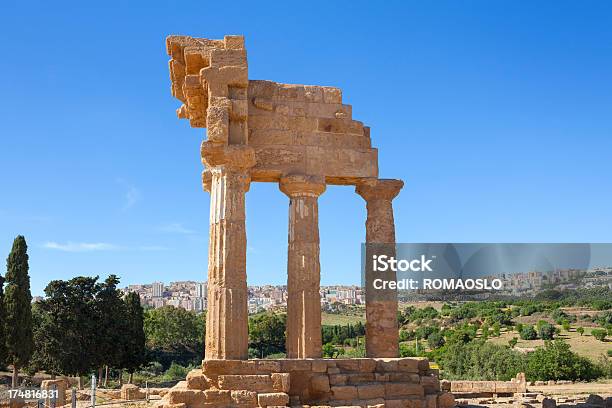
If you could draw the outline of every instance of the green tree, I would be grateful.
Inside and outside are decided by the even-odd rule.
[[[8,362],[13,365],[12,388],[18,387],[18,372],[20,368],[28,365],[33,352],[32,316],[31,309],[31,300],[28,258],[26,239],[22,236],[17,236],[14,241],[12,249],[7,259],[6,288],[4,297],[5,327],[5,333]]]
[[[585,329],[582,327],[578,327],[576,330],[580,335],[581,337],[584,333]]]
[[[117,287],[120,281],[118,277],[114,275],[110,275],[104,282],[97,285],[96,290],[94,306],[94,313],[97,317],[98,331],[99,335],[97,339],[97,352],[96,359],[100,374],[102,366],[118,367],[121,362],[122,354],[121,349],[123,336],[126,336],[125,317],[126,311],[121,292]]]
[[[121,350],[121,357],[118,366],[123,369],[127,370],[130,375],[130,384],[132,381],[133,373],[138,369],[147,363],[147,358],[146,341],[144,329],[144,312],[140,302],[140,298],[138,294],[134,292],[130,292],[125,296],[124,303],[125,313],[123,317],[123,333],[120,338]]]
[[[257,350],[258,358],[263,358],[271,354],[282,353],[286,351],[285,346],[286,314],[278,314],[270,312],[266,312],[249,318],[249,347]]]
[[[545,323],[538,325],[538,336],[543,340],[552,340],[554,337],[555,331],[555,327],[550,324],[545,322]]]
[[[99,289],[97,282],[98,277],[77,277],[67,281],[56,280],[49,283],[45,289],[46,298],[37,304],[35,316],[37,323],[34,335],[36,347],[33,359],[33,364],[36,369],[44,370],[50,374],[76,376],[80,378],[99,367],[100,359],[98,349],[98,342],[101,335],[98,325],[99,317],[96,312],[96,296]]]
[[[590,334],[598,340],[604,342],[607,335],[607,330],[605,329],[592,329]]]
[[[569,332],[570,330],[570,322],[566,319],[562,321],[562,326],[565,331]]]
[[[533,340],[537,339],[537,333],[533,326],[532,325],[528,325],[523,327],[520,333],[520,335],[521,339],[526,340]]]
[[[198,315],[194,312],[171,306],[165,306],[160,308],[147,310],[145,312],[144,328],[147,347],[152,354],[152,359],[161,363],[166,370],[173,361],[183,366],[187,366],[191,364],[199,364],[203,358],[205,327],[205,314]]]
[[[4,369],[6,365],[7,353],[5,338],[5,319],[4,296],[4,292],[3,288],[5,279],[0,274],[0,369]]]
[[[553,380],[591,380],[598,377],[600,373],[591,361],[572,352],[569,345],[561,340],[546,341],[544,347],[540,347],[534,352],[529,354],[526,372],[526,377],[533,381],[538,380],[542,381]]]

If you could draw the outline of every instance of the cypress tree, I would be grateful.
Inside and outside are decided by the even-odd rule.
[[[0,369],[5,368],[6,364],[7,354],[5,336],[5,318],[4,297],[4,293],[3,288],[5,280],[0,274]]]
[[[120,348],[117,346],[121,343],[123,332],[122,322],[125,314],[125,305],[120,292],[117,288],[120,281],[118,277],[114,275],[110,275],[104,282],[98,284],[96,290],[96,299],[94,304],[98,335],[96,337],[97,365],[99,369],[104,365],[114,367],[119,365],[122,357]]]
[[[132,380],[133,373],[139,368],[147,362],[144,326],[144,311],[141,305],[140,298],[137,293],[131,292],[126,295],[124,300],[125,304],[125,313],[123,322],[124,328],[122,331],[122,360],[120,364],[121,368],[127,370],[130,375],[130,384]]]
[[[27,246],[25,238],[20,235],[15,238],[11,252],[8,257],[6,279],[7,285],[4,297],[5,316],[5,333],[8,362],[13,365],[12,388],[17,387],[19,368],[27,366],[33,351],[32,320],[31,305],[30,280],[28,274],[28,263]]]

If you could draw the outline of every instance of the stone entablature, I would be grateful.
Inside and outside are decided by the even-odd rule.
[[[208,141],[221,144],[237,144],[253,146],[256,162],[251,172],[253,181],[279,181],[285,174],[299,174],[325,177],[326,184],[355,184],[360,178],[378,178],[377,150],[371,147],[370,130],[361,122],[353,120],[351,106],[342,103],[341,89],[331,87],[285,84],[269,81],[248,79],[247,57],[242,36],[226,36],[222,41],[171,35],[167,40],[167,51],[172,58],[170,62],[173,95],[184,103],[177,111],[179,117],[189,119],[193,127],[208,128]]]

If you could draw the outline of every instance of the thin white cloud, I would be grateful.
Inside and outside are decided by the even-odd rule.
[[[142,195],[139,189],[134,186],[123,179],[119,178],[117,182],[126,188],[124,199],[125,200],[123,208],[124,211],[129,209],[134,206],[137,202],[141,200]]]
[[[43,244],[43,247],[49,249],[67,252],[83,252],[106,251],[128,250],[137,251],[165,251],[170,249],[166,247],[157,245],[144,245],[129,247],[121,246],[109,243],[100,242],[96,243],[76,242],[69,241],[66,243],[61,243],[50,241]]]
[[[167,223],[160,226],[160,231],[168,233],[183,234],[196,234],[196,231],[185,227],[182,223],[175,222],[173,223]]]
[[[68,252],[81,252],[102,251],[106,251],[117,250],[121,248],[117,246],[109,243],[100,242],[98,243],[74,242],[61,243],[50,241],[43,244],[44,248]]]

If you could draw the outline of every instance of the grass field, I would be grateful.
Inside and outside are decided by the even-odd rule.
[[[573,351],[580,355],[587,357],[594,361],[598,360],[602,354],[606,355],[608,349],[612,349],[612,341],[601,342],[590,335],[591,328],[585,327],[585,332],[583,336],[576,332],[573,327],[570,332],[562,331],[557,337],[567,342]],[[489,341],[499,344],[508,345],[508,341],[514,337],[518,338],[517,347],[526,349],[530,349],[544,345],[544,340],[522,340],[516,331],[501,333],[500,337],[489,338]]]
[[[339,325],[354,324],[360,321],[365,324],[365,310],[362,311],[364,312],[358,311],[348,314],[332,314],[324,312],[322,314],[322,325]]]

